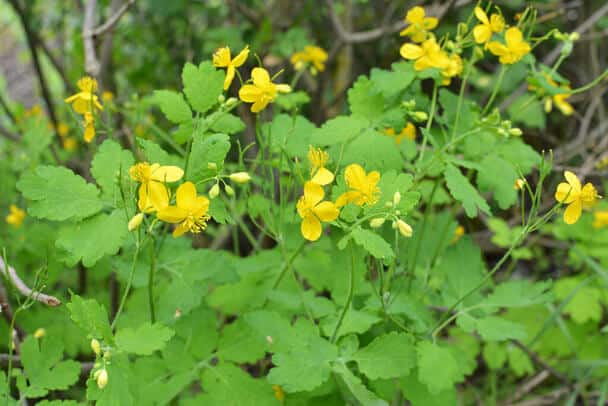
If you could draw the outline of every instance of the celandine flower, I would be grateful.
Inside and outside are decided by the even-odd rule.
[[[174,166],[162,166],[157,163],[151,165],[145,161],[132,166],[129,170],[130,177],[134,180],[141,183],[139,190],[138,206],[141,212],[148,213],[160,210],[169,204],[169,193],[163,182],[174,182],[180,180],[184,174],[181,168]]]
[[[224,90],[228,89],[234,78],[236,72],[236,68],[242,66],[246,61],[249,54],[249,49],[247,45],[234,59],[231,59],[231,55],[230,48],[228,47],[219,48],[213,55],[213,64],[215,67],[226,68],[226,75],[224,83]]]
[[[438,19],[434,17],[426,17],[424,8],[417,6],[409,10],[404,20],[410,25],[400,32],[400,36],[408,36],[414,42],[423,42],[426,38],[429,31],[435,28],[438,24]]]
[[[505,24],[503,17],[498,14],[492,14],[489,19],[484,10],[480,7],[475,7],[474,14],[481,24],[476,25],[473,30],[474,39],[476,43],[480,44],[489,42],[493,33],[499,33],[504,30]]]
[[[20,227],[26,215],[25,211],[13,204],[11,204],[9,208],[9,214],[5,217],[6,222],[16,228]]]
[[[597,229],[602,228],[608,226],[608,210],[604,210],[602,211],[596,211],[592,214],[594,214],[594,220],[592,224],[593,227]]]
[[[91,113],[94,109],[103,110],[103,108],[99,102],[98,97],[95,93],[97,90],[97,81],[89,76],[86,76],[78,80],[77,85],[80,90],[81,91],[65,99],[65,103],[70,103],[76,112],[83,115],[88,112]]]
[[[491,53],[499,57],[499,62],[502,64],[513,64],[518,62],[527,54],[531,51],[531,47],[523,38],[522,32],[516,27],[510,27],[505,33],[505,44],[495,41],[488,43],[487,47]]]
[[[198,196],[195,185],[191,182],[186,182],[178,187],[176,194],[176,206],[168,206],[162,209],[157,212],[157,218],[168,223],[178,224],[173,233],[173,237],[178,237],[189,231],[193,233],[199,233],[204,230],[210,217],[207,213],[209,208],[209,199],[204,196]]]
[[[269,103],[274,101],[279,93],[287,93],[291,91],[290,86],[285,84],[275,84],[272,82],[268,72],[263,68],[256,67],[252,71],[251,75],[253,84],[247,84],[241,87],[239,91],[239,96],[242,101],[249,103],[253,103],[251,107],[252,112],[257,113],[264,109]]]
[[[576,175],[569,171],[565,171],[564,175],[567,183],[563,182],[558,185],[555,195],[555,199],[559,202],[567,205],[563,218],[566,224],[573,224],[577,222],[581,215],[583,208],[590,208],[600,197],[592,183],[586,183],[583,188],[580,181]]]
[[[336,206],[341,207],[351,202],[359,206],[376,204],[379,198],[380,190],[378,186],[377,186],[380,179],[380,173],[376,171],[371,171],[368,175],[360,165],[356,164],[350,164],[345,170],[345,179],[350,190],[342,194],[336,201]]]
[[[328,55],[326,51],[322,48],[316,46],[306,45],[303,51],[296,52],[291,56],[290,61],[296,70],[299,70],[303,68],[305,64],[310,63],[314,69],[313,73],[320,72],[324,71],[325,67],[325,63],[328,59]]]
[[[304,238],[310,241],[315,241],[320,238],[322,231],[322,226],[321,222],[327,222],[335,220],[339,215],[339,210],[333,202],[327,201],[322,201],[324,197],[324,189],[318,184],[310,181],[305,183],[303,196],[298,201],[296,206],[298,213],[302,219],[301,228],[301,232]]]
[[[401,144],[404,138],[409,140],[414,141],[416,137],[416,127],[411,123],[409,121],[399,134],[396,133],[394,128],[388,128],[384,129],[384,134],[390,137],[394,138],[397,145]]]
[[[401,56],[406,59],[415,61],[414,68],[417,71],[421,71],[432,68],[445,69],[449,61],[447,56],[441,49],[435,38],[431,38],[424,41],[421,45],[417,45],[408,43],[404,44],[400,49]]]
[[[328,153],[320,149],[316,149],[311,146],[310,145],[308,154],[308,158],[311,164],[311,181],[320,185],[326,185],[332,182],[334,178],[334,174],[329,170],[325,166],[325,165],[329,159]]]

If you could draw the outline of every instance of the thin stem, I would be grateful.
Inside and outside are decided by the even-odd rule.
[[[287,261],[281,272],[274,283],[272,287],[272,290],[276,289],[282,280],[289,269],[290,269],[293,262],[300,253],[304,247],[305,245],[305,240],[302,241],[302,242]]]
[[[429,132],[434,118],[435,110],[436,112],[437,97],[438,89],[437,84],[435,84],[433,90],[432,98],[431,103],[431,108],[429,116],[425,129],[427,130],[423,132],[423,140],[419,157],[417,162],[417,166],[422,162],[428,140],[428,130]]]
[[[349,275],[349,289],[347,294],[347,298],[341,313],[335,327],[330,340],[331,344],[335,342],[339,332],[340,328],[349,309],[350,309],[354,293],[354,272],[355,266],[354,251],[351,243],[349,243],[350,247],[351,255],[351,265]]]
[[[117,311],[111,325],[111,327],[113,330],[120,316],[123,309],[133,281],[135,268],[137,261],[140,249],[140,244],[136,242],[136,246],[132,261],[131,267],[126,287],[122,297]]]
[[[154,276],[155,272],[156,252],[156,245],[154,240],[152,240],[151,247],[150,266],[148,278],[148,295],[149,307],[151,323],[155,323],[155,317],[154,294]]]
[[[583,86],[572,90],[567,93],[571,95],[584,92],[592,88],[608,76],[608,68],[607,70],[602,73],[602,74],[586,85]]]
[[[506,70],[506,69],[505,65],[501,65],[501,69],[496,83],[492,93],[486,105],[483,110],[482,115],[485,115],[492,105],[500,89]]]

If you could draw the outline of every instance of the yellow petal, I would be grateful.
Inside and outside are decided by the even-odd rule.
[[[193,212],[193,216],[197,218],[198,218],[202,217],[206,215],[208,211],[210,202],[208,198],[204,196],[198,196],[196,200],[196,208]]]
[[[271,83],[270,77],[268,72],[263,68],[257,67],[252,70],[251,76],[255,86],[263,88],[269,86]]]
[[[415,60],[418,59],[423,56],[424,52],[422,48],[420,46],[408,43],[405,43],[400,49],[400,54],[403,58],[411,60]]]
[[[582,200],[584,207],[591,207],[595,203],[598,198],[598,194],[596,189],[592,183],[588,182],[582,189],[580,195],[580,199]]]
[[[435,17],[427,17],[429,18],[425,18],[423,22],[424,28],[427,30],[431,30],[435,28],[438,24],[438,19]]]
[[[576,200],[568,205],[564,213],[564,220],[566,224],[573,224],[577,222],[581,215],[582,211],[582,203],[580,200]]]
[[[487,15],[484,10],[480,7],[476,6],[474,10],[474,13],[477,19],[484,24],[489,24],[489,21]]]
[[[269,101],[269,99],[265,97],[262,97],[254,103],[251,107],[251,112],[256,113],[257,113],[263,110],[268,105]]]
[[[355,191],[348,191],[339,196],[335,204],[338,208],[342,207],[348,204],[357,199],[361,196],[361,192]]]
[[[339,215],[339,210],[333,202],[325,201],[320,203],[312,209],[314,213],[321,221],[327,222],[335,220]]]
[[[151,179],[156,181],[163,182],[175,182],[179,180],[183,177],[184,173],[182,169],[176,166],[161,166],[155,167],[154,164],[151,168]]]
[[[407,12],[405,20],[411,24],[420,24],[422,23],[425,16],[425,9],[419,6],[416,6],[412,8]]]
[[[566,98],[570,96],[566,95],[560,95],[562,94],[553,96],[553,100],[555,101],[555,104],[558,108],[564,115],[568,116],[573,114],[574,110],[572,105],[566,101]]]
[[[227,47],[222,47],[215,51],[213,55],[213,65],[216,67],[228,67],[231,61],[231,56],[230,49]]]
[[[505,36],[506,43],[508,48],[512,48],[517,45],[522,43],[523,41],[523,35],[519,28],[515,27],[511,27],[506,31]]]
[[[260,99],[263,95],[263,92],[258,87],[251,85],[247,84],[242,86],[239,91],[239,98],[243,101],[249,103],[253,103]]]
[[[498,14],[492,14],[490,17],[490,24],[492,31],[497,33],[501,32],[504,28],[505,24],[504,20],[502,16]]]
[[[301,232],[304,238],[310,241],[315,241],[319,239],[321,235],[322,231],[322,227],[320,221],[316,217],[312,216],[308,216],[302,220],[301,227]]]
[[[321,166],[312,178],[311,181],[320,185],[326,185],[330,184],[333,180],[334,178],[334,174],[330,171],[327,169]]]
[[[147,195],[148,203],[155,210],[159,210],[165,207],[169,204],[169,195],[167,189],[163,183],[152,181],[142,185],[145,190]]]
[[[318,184],[311,181],[307,181],[304,186],[304,196],[308,204],[312,207],[316,206],[324,197],[324,191],[322,187]]]
[[[191,182],[186,182],[178,187],[176,194],[176,203],[177,207],[184,209],[189,211],[197,207],[197,193],[195,185]]]
[[[235,69],[233,65],[229,65],[227,69],[225,78],[224,83],[224,90],[227,90],[230,86],[234,78],[235,74]]]
[[[167,206],[157,212],[157,218],[164,222],[171,223],[180,223],[188,216],[188,212],[185,210],[176,206]]]
[[[93,124],[86,124],[83,139],[84,137],[85,142],[89,143],[94,139],[95,135],[95,128]]]
[[[564,171],[564,176],[567,182],[573,187],[574,191],[574,192],[579,193],[581,190],[581,186],[582,188],[580,181],[576,175],[573,172],[569,171]]]
[[[174,230],[172,234],[174,238],[177,238],[181,236],[186,233],[189,229],[188,224],[184,222],[185,223],[180,223]]]
[[[488,50],[493,54],[500,57],[509,54],[509,49],[504,45],[496,41],[491,41],[487,46]]]
[[[246,61],[248,57],[249,53],[249,49],[247,45],[232,61],[231,65],[235,67],[239,67],[243,65]]]
[[[556,200],[561,203],[568,204],[572,202],[577,198],[571,185],[562,182],[558,186],[556,190],[555,197]]]
[[[349,187],[357,190],[361,190],[365,189],[367,182],[367,178],[364,169],[360,165],[356,164],[350,164],[345,170],[345,178],[346,182]]]
[[[488,25],[484,25],[480,24],[480,25],[475,26],[473,32],[474,38],[476,43],[481,44],[486,42],[490,40],[492,33],[490,28]]]

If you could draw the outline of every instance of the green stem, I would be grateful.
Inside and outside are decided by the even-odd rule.
[[[333,343],[336,341],[340,328],[343,322],[346,315],[350,309],[354,293],[354,284],[355,279],[354,275],[355,269],[355,264],[354,251],[351,243],[350,242],[351,258],[351,265],[349,275],[349,289],[347,294],[347,298],[334,330],[331,337],[330,342]]]
[[[423,134],[423,140],[419,157],[417,163],[416,167],[422,162],[428,140],[428,131],[430,131],[434,117],[436,109],[437,98],[438,88],[435,83],[433,90],[432,98],[431,103],[431,108],[428,120],[425,129],[427,130]]]
[[[155,323],[155,317],[154,294],[154,281],[156,253],[155,246],[155,242],[156,241],[152,240],[151,249],[150,266],[148,278],[148,293],[149,307],[151,323]]]
[[[132,261],[131,267],[126,287],[122,297],[117,311],[114,319],[111,324],[111,327],[113,330],[120,316],[125,304],[127,298],[130,291],[134,276],[135,268],[137,261],[140,249],[140,244],[136,242],[136,246]]]
[[[571,95],[584,92],[592,88],[593,87],[605,78],[608,77],[608,69],[605,71],[599,76],[589,83],[588,84],[576,89],[574,89],[568,92]]]
[[[492,93],[486,105],[483,110],[482,115],[486,115],[487,112],[491,106],[499,91],[506,71],[506,69],[505,65],[501,65],[501,69],[496,83]]]
[[[289,269],[290,269],[293,262],[300,253],[304,247],[306,242],[304,239],[302,242],[287,261],[281,272],[274,283],[272,287],[272,290],[276,289],[282,280]]]

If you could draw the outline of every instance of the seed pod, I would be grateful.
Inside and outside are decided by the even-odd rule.
[[[242,184],[247,183],[251,180],[251,176],[246,172],[236,172],[238,173],[233,173],[229,175],[229,178],[234,182]]]
[[[212,199],[216,198],[219,194],[220,190],[219,186],[216,182],[210,189],[209,192],[209,197]]]

